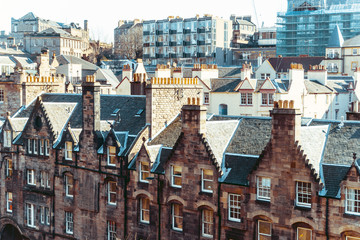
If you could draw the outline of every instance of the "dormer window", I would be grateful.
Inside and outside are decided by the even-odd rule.
[[[66,141],[65,144],[65,159],[68,160],[72,160],[72,155],[73,143],[69,141]]]
[[[116,164],[116,147],[114,146],[108,146],[107,151],[107,165],[111,166],[115,166]]]
[[[2,146],[7,147],[11,147],[11,139],[12,139],[11,135],[11,131],[7,130],[5,130],[3,134],[3,141],[4,145]]]
[[[147,177],[148,178],[150,174],[150,170],[149,163],[147,162],[140,162],[139,167],[140,168],[139,171],[140,174],[139,177],[140,182],[143,182],[148,183]]]
[[[208,169],[202,169],[202,173],[201,190],[204,192],[212,193],[213,191],[212,187],[213,183],[213,171]]]
[[[350,188],[346,188],[345,205],[345,212],[351,214],[360,215],[360,189]]]
[[[174,165],[172,166],[171,167],[171,185],[172,187],[181,188],[182,182],[182,168],[183,167]]]

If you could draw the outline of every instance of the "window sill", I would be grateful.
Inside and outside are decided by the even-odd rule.
[[[360,217],[360,213],[357,213],[353,212],[355,213],[351,212],[346,212],[345,211],[344,216],[351,217]]]
[[[241,104],[238,106],[245,107],[253,107],[253,105],[245,105]]]
[[[311,206],[305,206],[299,205],[295,205],[295,209],[303,211],[311,211],[312,210]]]
[[[257,199],[254,201],[258,204],[265,205],[266,206],[270,206],[271,204],[270,200],[262,199]]]

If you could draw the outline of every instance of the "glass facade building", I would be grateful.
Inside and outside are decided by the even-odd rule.
[[[332,32],[336,25],[338,25],[342,33],[345,40],[360,34],[360,0],[288,0],[288,7],[287,12],[282,12],[278,13],[277,28],[277,55],[288,56],[297,56],[301,55],[318,56],[325,56],[325,50]]]

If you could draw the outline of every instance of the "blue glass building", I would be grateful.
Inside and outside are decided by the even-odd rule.
[[[277,44],[277,55],[288,56],[297,56],[301,55],[318,56],[325,56],[325,49],[334,28],[338,25],[342,33],[345,40],[360,34],[360,0],[288,0],[288,7],[287,12],[278,13]]]

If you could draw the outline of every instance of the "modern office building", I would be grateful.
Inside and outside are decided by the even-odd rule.
[[[143,22],[143,58],[145,62],[154,65],[172,62],[188,64],[199,63],[215,63],[219,65],[231,64],[232,58],[229,50],[232,33],[232,21],[208,15],[201,17],[197,16],[193,18],[168,17],[167,19],[159,20],[151,20]]]
[[[288,56],[308,55],[313,56],[324,56],[326,47],[332,32],[337,23],[345,40],[360,34],[360,0],[306,0],[288,0],[288,7],[287,12],[278,13],[277,46],[277,55]]]

